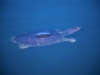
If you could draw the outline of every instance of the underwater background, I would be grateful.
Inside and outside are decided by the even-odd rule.
[[[100,75],[100,1],[98,0],[0,0],[0,75]],[[18,44],[14,43],[12,39],[14,36],[27,32],[33,32],[41,30],[45,30],[60,29],[61,31],[65,30],[69,28],[76,27],[74,26],[78,26],[83,28],[79,31],[70,35],[66,36],[67,37],[74,37],[77,41],[73,43],[67,42],[63,42],[57,43],[50,45],[38,47],[31,47],[24,49],[20,49]]]

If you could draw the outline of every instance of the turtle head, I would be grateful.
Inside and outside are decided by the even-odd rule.
[[[75,29],[77,31],[81,29],[83,27],[80,27],[76,26]]]

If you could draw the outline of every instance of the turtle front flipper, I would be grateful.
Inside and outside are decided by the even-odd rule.
[[[73,38],[63,38],[62,40],[64,41],[75,42],[77,40]]]

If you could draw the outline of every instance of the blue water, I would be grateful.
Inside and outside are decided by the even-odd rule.
[[[98,0],[1,0],[0,3],[0,75],[100,75],[100,24],[100,1]],[[76,33],[70,35],[67,37],[72,37],[76,38],[77,41],[75,43],[65,42],[58,43],[46,46],[40,47],[32,47],[22,50],[18,47],[18,44],[13,43],[12,38],[13,37],[19,34],[21,34],[25,32],[33,32],[41,30],[45,30],[60,29],[61,31],[69,28],[76,27],[74,26],[78,26],[82,27],[82,29]]]

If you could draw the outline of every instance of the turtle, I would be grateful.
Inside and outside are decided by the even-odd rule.
[[[74,42],[77,40],[73,38],[66,38],[65,36],[73,33],[79,31],[82,27],[75,26],[77,27],[67,29],[63,31],[57,30],[48,30],[40,31],[36,32],[26,33],[21,34],[14,37],[13,38],[13,42],[17,43],[18,44],[19,44],[20,49],[24,49],[30,47],[35,47],[44,46],[56,43],[65,41]]]

